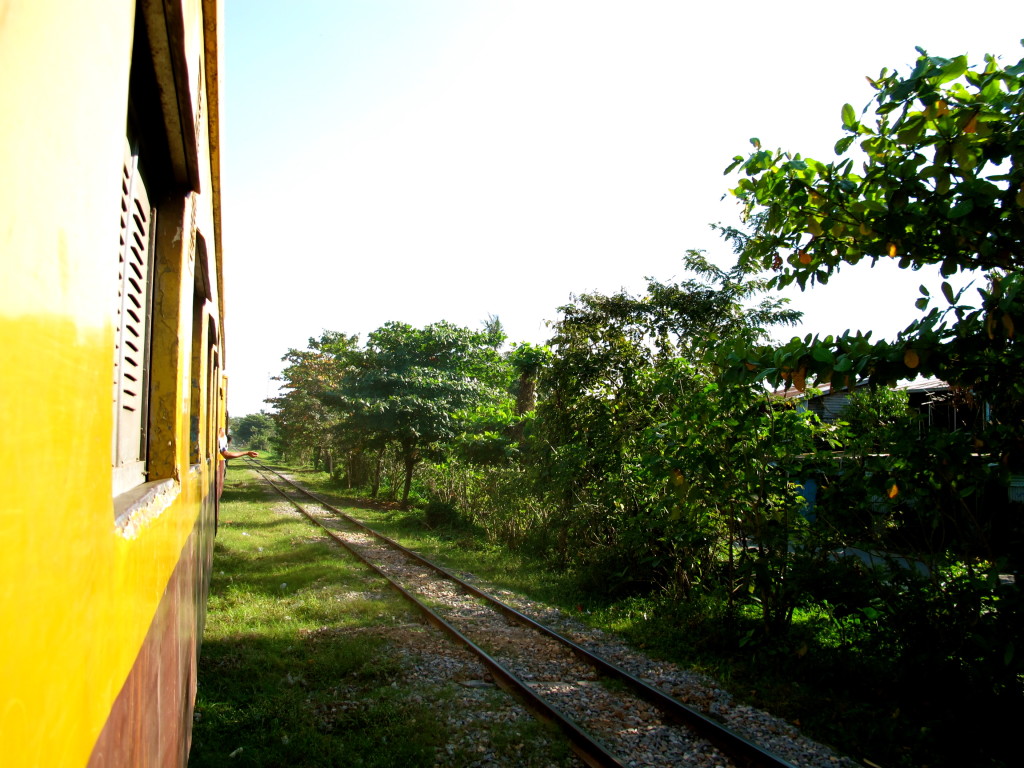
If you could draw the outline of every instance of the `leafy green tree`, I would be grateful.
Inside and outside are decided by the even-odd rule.
[[[269,413],[262,412],[254,414],[231,418],[231,433],[233,438],[239,446],[243,446],[256,450],[269,450],[276,437],[276,429],[273,419]]]
[[[508,359],[518,375],[516,390],[516,400],[515,409],[517,415],[524,416],[533,411],[536,405],[536,395],[537,379],[541,369],[552,360],[552,352],[548,346],[523,343],[514,346],[513,350],[508,354]]]
[[[1024,314],[1024,131],[1022,127],[1024,59],[1009,67],[988,56],[983,66],[972,70],[965,57],[938,58],[921,51],[914,70],[905,78],[885,70],[871,83],[876,90],[873,122],[847,105],[841,110],[844,135],[835,146],[842,159],[828,163],[759,147],[747,157],[738,156],[728,170],[743,172],[733,193],[744,203],[749,230],[724,229],[739,251],[739,266],[752,273],[773,269],[772,285],[782,287],[795,282],[803,287],[828,281],[842,266],[892,257],[909,270],[937,264],[944,276],[968,272],[978,285],[977,300],[943,282],[940,299],[923,287],[915,303],[923,313],[891,342],[848,331],[840,336],[795,338],[781,347],[735,347],[727,357],[732,382],[763,378],[776,385],[828,381],[837,388],[864,377],[877,386],[925,374],[948,380],[981,413],[987,406],[991,418],[976,420],[975,434],[964,437],[952,471],[934,472],[929,478],[947,527],[960,531],[958,547],[990,559],[1001,555],[1019,560],[1020,531],[997,545],[996,528],[969,508],[978,491],[1024,468],[1024,347],[1016,330]],[[859,140],[860,168],[848,153]]]
[[[850,104],[841,108],[843,135],[834,146],[839,159],[827,163],[787,152],[766,150],[753,138],[754,152],[736,157],[727,170],[741,173],[733,192],[745,207],[744,227],[721,229],[738,251],[738,267],[751,274],[771,273],[770,285],[811,287],[856,264],[894,258],[905,270],[936,266],[943,277],[971,278],[974,289],[955,290],[947,280],[934,297],[925,286],[909,299],[922,315],[890,341],[851,331],[835,336],[808,335],[779,346],[734,344],[720,354],[725,384],[767,383],[801,389],[820,381],[839,389],[865,379],[877,388],[920,376],[936,376],[950,383],[962,405],[978,414],[969,428],[954,432],[904,430],[887,434],[888,453],[866,458],[863,473],[847,472],[839,477],[843,493],[819,498],[819,525],[829,525],[845,536],[858,530],[857,520],[843,512],[854,499],[871,499],[870,514],[860,516],[859,534],[876,546],[902,545],[931,565],[929,580],[912,580],[909,571],[879,583],[871,605],[862,608],[861,615],[875,622],[872,636],[910,677],[917,668],[980,702],[1000,698],[992,709],[978,705],[979,727],[999,720],[999,710],[1021,707],[1022,591],[1001,586],[1000,575],[1021,569],[1024,535],[1020,506],[1007,500],[1008,476],[1024,471],[1024,346],[1018,332],[1024,316],[1024,60],[1008,65],[991,56],[974,68],[964,56],[943,59],[921,51],[913,70],[905,75],[885,70],[870,81],[877,95],[860,115]],[[1000,743],[1000,734],[990,730],[976,742]]]
[[[539,481],[557,511],[557,541],[553,544],[561,560],[594,574],[606,587],[633,588],[670,579],[688,556],[679,542],[691,533],[678,531],[665,497],[669,468],[663,464],[668,444],[645,440],[645,432],[658,423],[677,419],[676,405],[683,393],[666,381],[674,380],[680,357],[697,366],[707,351],[726,339],[740,337],[749,344],[764,337],[767,324],[793,321],[797,316],[776,298],[753,303],[763,287],[757,280],[745,280],[738,271],[725,272],[712,265],[699,252],[691,252],[684,263],[700,277],[673,285],[650,280],[644,296],[587,294],[562,308],[551,343],[555,358],[542,370],[536,430]]]
[[[337,429],[342,417],[323,403],[323,396],[336,387],[358,359],[358,337],[325,330],[319,339],[310,338],[306,350],[290,349],[282,359],[288,363],[281,376],[281,394],[267,401],[276,409],[272,415],[283,452],[302,458],[309,458],[318,463],[323,460],[328,470],[333,473],[336,450],[334,444]]]
[[[325,400],[343,410],[349,428],[383,442],[397,444],[404,466],[403,506],[408,504],[414,469],[428,451],[459,436],[476,415],[509,396],[505,393],[507,374],[497,349],[505,339],[495,319],[482,331],[474,331],[444,322],[439,322],[417,329],[405,323],[390,322],[370,334],[357,364],[339,381]]]
[[[994,419],[984,439],[989,456],[1007,467],[1024,470],[1024,379],[1015,374],[1024,368],[1024,355],[1017,328],[1024,320],[1024,132],[1022,128],[1024,60],[1006,67],[990,56],[981,68],[971,69],[965,57],[938,58],[921,51],[915,69],[905,77],[884,70],[871,82],[876,91],[873,122],[846,104],[841,111],[844,135],[835,145],[839,160],[826,163],[786,152],[764,150],[754,138],[755,153],[736,157],[727,170],[743,172],[733,192],[745,206],[747,230],[722,229],[739,251],[739,265],[748,272],[775,271],[769,283],[780,288],[795,282],[802,287],[826,282],[844,266],[891,257],[910,270],[937,264],[945,277],[964,271],[974,277],[978,296],[943,283],[939,299],[923,287],[915,302],[924,314],[890,342],[848,332],[838,337],[796,339],[780,348],[737,350],[730,360],[741,378],[744,365],[774,384],[814,380],[841,385],[863,376],[878,385],[921,375],[939,377],[970,392],[993,407]]]

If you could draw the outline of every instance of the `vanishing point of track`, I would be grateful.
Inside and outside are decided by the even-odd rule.
[[[429,622],[474,653],[489,670],[495,681],[542,719],[554,723],[569,740],[577,754],[590,766],[621,768],[645,760],[634,754],[610,733],[616,726],[606,718],[581,718],[588,723],[586,729],[566,711],[572,707],[572,690],[581,681],[601,679],[618,681],[607,690],[608,696],[618,699],[625,697],[642,699],[640,706],[610,704],[610,709],[642,714],[644,720],[654,724],[668,723],[694,733],[711,743],[737,766],[773,768],[794,768],[793,764],[773,754],[689,706],[673,698],[607,660],[591,652],[403,546],[368,527],[267,466],[250,460],[249,464],[259,471],[265,481],[309,519],[384,579],[423,614]],[[415,594],[427,578],[426,572],[410,578],[405,564],[402,584],[377,550],[371,555],[365,550],[369,541],[382,544],[402,559],[430,572],[430,578],[448,581],[444,587],[471,596],[473,602],[457,611],[436,611]],[[542,654],[528,653],[531,659],[515,659],[516,648],[536,648],[538,640],[511,640],[508,634],[512,625],[522,632],[543,635],[542,643],[552,647]],[[487,630],[481,614],[490,614],[493,623],[495,610],[505,617],[499,640],[493,630]],[[350,529],[352,535],[335,529],[339,523]],[[573,681],[567,684],[551,683],[552,679]],[[539,657],[543,657],[543,670],[536,669]],[[561,670],[552,675],[553,659]],[[486,651],[481,645],[499,648],[493,652]],[[300,503],[300,496],[315,503]]]

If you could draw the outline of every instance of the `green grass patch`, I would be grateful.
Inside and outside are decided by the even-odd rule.
[[[407,676],[412,666],[432,663],[421,656],[448,642],[441,636],[424,638],[426,651],[400,647],[404,635],[423,631],[418,615],[376,576],[290,507],[239,461],[231,462],[215,546],[206,628],[199,667],[199,686],[189,766],[353,766],[366,767],[469,766],[479,764],[486,752],[514,756],[524,768],[556,768],[576,760],[565,741],[548,726],[523,713],[493,720],[482,713],[514,706],[506,693],[494,688],[469,692],[456,681],[424,683]]]
[[[427,702],[411,702],[391,684],[399,663],[388,651],[385,628],[416,621],[403,602],[365,569],[318,533],[307,520],[272,510],[284,501],[266,494],[259,482],[244,469],[231,467],[221,509],[206,626],[199,668],[199,686],[190,765],[195,766],[407,766],[434,765],[434,751],[445,730]]]

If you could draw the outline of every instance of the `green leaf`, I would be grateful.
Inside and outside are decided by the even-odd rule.
[[[938,84],[944,84],[963,76],[967,70],[967,60],[966,56],[959,56],[948,62],[942,69],[938,80]]]
[[[845,103],[842,109],[842,119],[844,127],[854,130],[857,122],[855,110],[849,103]]]
[[[912,95],[917,86],[916,80],[911,79],[900,82],[891,92],[891,97],[893,101],[898,102],[908,98]]]
[[[837,155],[841,155],[847,151],[856,138],[856,136],[852,135],[841,138],[837,141],[834,147],[834,150]]]
[[[955,299],[951,285],[947,282],[942,282],[941,289],[943,294],[949,304],[951,305],[955,303]]]
[[[972,154],[969,149],[968,141],[962,138],[957,140],[953,144],[953,156],[959,168],[963,171],[970,171],[975,167],[976,163]]]
[[[864,615],[867,619],[872,620],[876,620],[882,615],[879,611],[872,607],[868,606],[859,609]]]
[[[958,219],[968,215],[974,210],[974,202],[970,199],[966,199],[960,201],[950,209],[948,214],[950,219]]]
[[[908,118],[903,124],[897,134],[897,139],[899,143],[908,145],[918,143],[921,139],[926,125],[926,121],[923,115],[918,114]]]
[[[816,344],[811,347],[811,354],[814,359],[821,363],[832,364],[834,360],[834,355],[831,349],[823,344]]]

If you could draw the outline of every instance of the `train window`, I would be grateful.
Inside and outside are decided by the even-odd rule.
[[[201,396],[203,389],[202,352],[203,348],[202,337],[205,297],[194,291],[193,298],[190,379],[190,407],[189,414],[190,422],[189,426],[190,436],[189,440],[190,464],[194,466],[200,464],[203,458],[201,442],[203,433],[201,429],[202,421],[202,401]]]
[[[151,274],[155,213],[139,170],[138,155],[126,141],[121,181],[120,247],[118,258],[118,284],[114,372],[114,417],[115,425],[113,441],[114,491],[116,495],[146,481],[146,450],[147,438],[149,329],[152,302],[151,289],[152,285]]]
[[[204,423],[204,404],[202,398],[203,393],[209,391],[203,379],[203,353],[204,349],[203,336],[206,302],[212,299],[211,278],[209,272],[209,260],[205,238],[201,232],[196,230],[196,250],[193,295],[190,388],[190,464],[198,465],[211,454],[208,446],[204,446],[202,442],[204,436],[209,438],[210,433],[208,425]],[[213,331],[211,322],[211,335]]]
[[[221,379],[217,335],[217,331],[211,318],[209,325],[209,332],[207,359],[208,365],[208,376],[206,392],[207,396],[206,408],[207,422],[208,448],[210,455],[219,458],[218,444],[219,440],[218,427],[221,410],[220,383]],[[216,467],[216,458],[213,466]]]
[[[179,361],[187,340],[178,337],[178,329],[188,325],[188,288],[184,285],[186,245],[191,260],[198,179],[192,172],[198,165],[192,126],[196,125],[191,105],[179,100],[165,100],[162,95],[188,92],[191,85],[182,79],[187,69],[180,57],[185,54],[165,39],[170,30],[161,23],[160,3],[137,3],[125,127],[128,139],[122,174],[121,239],[114,380],[113,490],[115,520],[134,509],[146,495],[167,483],[176,486],[181,471],[177,465],[182,411]],[[153,46],[150,31],[160,39],[160,45]]]

